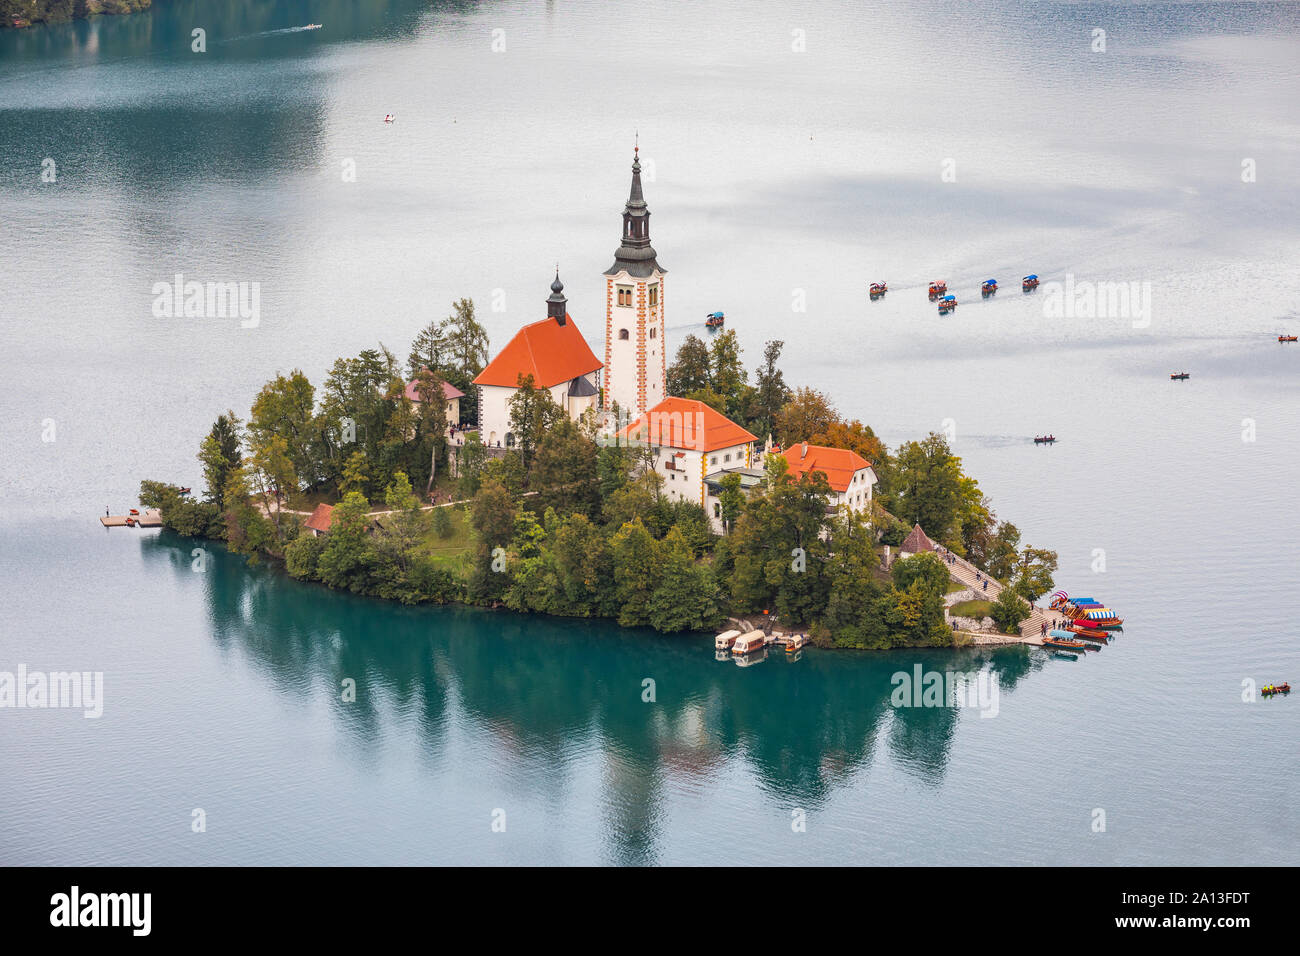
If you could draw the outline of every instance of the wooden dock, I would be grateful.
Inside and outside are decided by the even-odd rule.
[[[104,527],[128,527],[132,526],[150,528],[162,527],[161,513],[156,509],[147,509],[138,515],[110,515],[102,516],[98,519]],[[133,521],[135,525],[129,525],[127,521]]]

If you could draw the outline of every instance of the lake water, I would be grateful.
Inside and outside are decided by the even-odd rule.
[[[152,13],[0,34],[0,572],[6,594],[0,669],[103,671],[105,713],[0,709],[0,863],[1252,863],[1297,840],[1297,698],[1243,703],[1241,683],[1299,679],[1295,486],[1300,455],[1300,348],[1275,341],[1300,329],[1300,7],[1284,3],[885,2],[848,5],[707,3],[157,3]],[[402,355],[419,326],[472,295],[497,347],[539,315],[557,262],[575,320],[599,353],[604,270],[616,246],[635,135],[640,137],[673,346],[721,308],[755,365],[768,338],[784,339],[786,379],[822,389],[891,444],[944,429],[1001,514],[1061,557],[1058,585],[1120,608],[1127,630],[1109,647],[1076,663],[1027,652],[808,653],[743,669],[714,659],[708,639],[656,637],[597,623],[388,605],[301,585],[215,550],[205,574],[191,571],[191,542],[155,532],[101,529],[95,516],[129,507],[142,476],[200,485],[196,443],[222,409],[244,413],[263,380],[298,366],[319,384],[333,359],[382,342]],[[261,320],[153,318],[151,288],[174,277],[261,283]],[[892,674],[991,667],[1000,688],[997,711],[891,707]],[[1046,291],[1022,297],[1014,281],[1025,272],[1078,283],[1135,282],[1151,296],[1141,315],[1045,314]],[[939,318],[923,287],[941,276],[961,301],[953,317]],[[889,280],[885,301],[866,302],[866,282]],[[987,275],[1004,284],[992,301],[977,295]],[[358,701],[339,700],[344,679],[357,681]],[[206,29],[206,53],[191,52],[193,29]],[[1061,442],[1036,448],[1028,438],[1050,430]]]

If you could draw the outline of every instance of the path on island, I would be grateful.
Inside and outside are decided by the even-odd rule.
[[[973,589],[979,598],[987,597],[988,601],[996,601],[1004,588],[1003,584],[985,573],[966,560],[944,549],[935,552],[939,558],[947,563],[950,576],[953,580]],[[1031,604],[1031,614],[1021,623],[1020,634],[1023,643],[1041,645],[1043,624],[1047,625],[1048,630],[1052,629],[1054,619],[1050,611]],[[989,582],[987,591],[982,590],[985,581]]]

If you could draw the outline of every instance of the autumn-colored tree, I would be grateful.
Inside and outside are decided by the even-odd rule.
[[[839,420],[838,414],[827,396],[822,392],[806,387],[800,387],[783,407],[776,417],[777,438],[782,447],[789,447],[796,443],[810,440],[812,436],[823,432]]]

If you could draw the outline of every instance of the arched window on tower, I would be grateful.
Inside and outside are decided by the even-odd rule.
[[[649,331],[649,339],[655,339],[657,330],[652,326]]]
[[[625,328],[619,330],[619,340],[629,340],[629,330]]]

